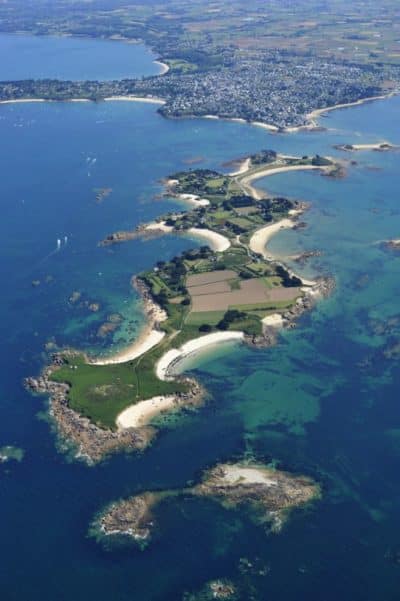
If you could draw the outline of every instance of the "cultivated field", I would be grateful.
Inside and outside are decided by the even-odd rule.
[[[190,277],[196,278],[197,286],[187,286],[191,297],[192,313],[196,313],[224,311],[239,305],[259,305],[263,303],[284,302],[289,302],[295,300],[299,295],[299,288],[295,287],[286,288],[281,286],[271,288],[263,278],[254,278],[246,280],[241,280],[238,286],[230,286],[229,281],[230,278],[237,275],[233,272],[219,272],[219,276],[215,272]],[[217,276],[220,281],[214,281]],[[226,278],[221,280],[222,276]],[[221,274],[228,274],[224,276]]]

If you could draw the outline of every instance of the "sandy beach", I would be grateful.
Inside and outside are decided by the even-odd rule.
[[[161,357],[156,366],[156,373],[159,379],[165,381],[171,379],[168,373],[172,365],[185,358],[200,351],[205,348],[213,346],[222,343],[236,341],[236,342],[244,340],[244,333],[237,331],[226,331],[224,332],[217,332],[205,335],[185,343],[178,349],[172,349],[168,351]]]
[[[242,161],[242,162],[239,168],[239,169],[234,172],[229,173],[229,176],[233,177],[236,176],[240,175],[247,172],[250,168],[251,162],[251,158],[247,158]]]
[[[157,60],[156,60],[152,62],[155,62],[153,63],[161,67],[161,72],[160,70],[159,75],[163,75],[167,73],[170,69],[169,65],[161,61]]]
[[[252,186],[252,182],[258,179],[282,173],[294,171],[313,170],[325,170],[329,169],[329,167],[313,165],[306,164],[308,165],[290,165],[262,170],[256,172],[240,179],[240,183],[246,187],[248,192],[258,201],[266,195]]]
[[[223,252],[231,246],[230,240],[226,237],[218,233],[208,229],[198,228],[191,228],[187,230],[179,231],[175,231],[173,227],[168,225],[163,221],[159,222],[153,222],[145,226],[145,231],[150,231],[159,232],[167,234],[173,233],[177,234],[188,235],[198,238],[203,239],[207,242],[211,249],[217,252]]]
[[[270,132],[278,132],[279,130],[280,129],[276,126],[269,124],[264,123],[262,122],[255,121],[251,122],[251,126],[252,125],[263,128],[269,131]]]
[[[293,228],[295,224],[291,219],[285,218],[278,222],[267,225],[254,232],[249,242],[249,246],[252,251],[261,255],[266,259],[270,260],[275,258],[267,252],[266,246],[270,239],[278,232],[283,229]]]
[[[144,327],[144,329],[138,339],[131,345],[112,356],[105,358],[101,358],[90,361],[93,365],[108,365],[124,363],[136,359],[158,344],[165,337],[165,332],[155,329],[151,326]]]
[[[161,221],[159,222],[152,222],[146,225],[144,229],[148,231],[153,231],[158,232],[169,233],[173,232],[174,228],[171,226],[166,225],[165,221]]]
[[[175,196],[180,200],[192,206],[199,207],[201,207],[208,206],[210,203],[209,199],[201,198],[198,195],[192,194],[179,194]],[[169,180],[169,182],[173,182],[177,180]],[[172,185],[174,184],[169,184]]]
[[[198,238],[203,238],[207,242],[211,249],[217,252],[223,252],[227,250],[231,245],[231,244],[228,238],[220,234],[215,232],[208,229],[196,228],[190,228],[188,231],[189,234],[194,236]]]
[[[154,104],[158,104],[162,105],[166,104],[166,101],[160,98],[152,97],[147,97],[127,96],[113,96],[105,98],[104,97],[104,101],[121,101],[142,102]]]
[[[130,406],[119,414],[116,420],[117,427],[120,429],[132,428],[136,428],[147,425],[152,419],[154,417],[165,411],[171,410],[176,405],[176,400],[174,396],[159,396],[138,403]]]
[[[47,100],[45,99],[39,99],[35,98],[29,99],[31,98],[27,98],[25,99],[6,100],[2,100],[1,99],[0,104],[16,104],[23,103],[42,102],[47,102]]]
[[[362,144],[351,144],[350,147],[343,146],[341,149],[351,151],[371,151],[369,150],[378,151],[385,151],[392,150],[398,148],[398,147],[386,141],[383,141],[378,143]]]
[[[224,473],[222,479],[224,485],[233,486],[239,484],[263,484],[269,486],[277,486],[277,482],[269,477],[271,472],[261,466],[249,466],[237,464],[224,464],[220,466]]]

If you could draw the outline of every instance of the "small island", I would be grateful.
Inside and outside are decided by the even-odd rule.
[[[193,593],[187,592],[183,595],[182,601],[211,601],[217,599],[236,601],[240,599],[240,593],[237,586],[231,581],[227,579],[220,579],[212,580],[206,583],[201,590]]]
[[[366,144],[350,144],[336,145],[335,148],[341,150],[348,152],[366,151],[370,151],[383,152],[393,150],[397,148],[397,146],[385,141],[383,142],[374,143]]]
[[[228,509],[247,508],[252,519],[259,525],[267,528],[269,532],[279,532],[287,519],[292,509],[302,506],[320,497],[320,487],[310,479],[303,476],[295,476],[255,462],[247,463],[229,463],[219,464],[204,473],[201,482],[187,489],[156,492],[147,492],[113,503],[96,517],[91,527],[91,534],[100,541],[107,537],[124,537],[136,542],[143,548],[149,543],[156,523],[154,512],[157,505],[167,498],[192,496],[209,498]]]
[[[386,248],[386,249],[398,252],[400,251],[400,239],[392,239],[384,242],[384,248]]]
[[[8,445],[0,448],[0,463],[6,463],[12,461],[21,462],[23,459],[25,453],[23,449],[14,446]]]
[[[198,407],[205,399],[205,392],[194,379],[175,375],[175,366],[184,358],[216,344],[232,342],[263,346],[274,344],[279,328],[293,327],[296,318],[332,289],[332,280],[311,281],[301,278],[272,256],[266,247],[270,238],[283,228],[292,228],[306,207],[304,203],[282,197],[273,197],[253,187],[253,181],[277,173],[295,170],[318,170],[324,175],[335,176],[343,168],[331,159],[318,156],[288,157],[271,150],[264,150],[244,160],[239,170],[229,175],[206,169],[198,169],[172,174],[166,182],[166,193],[189,205],[189,210],[170,213],[153,223],[145,224],[130,232],[111,234],[99,244],[106,246],[139,237],[170,234],[185,235],[203,240],[206,244],[196,249],[186,251],[168,261],[159,260],[154,268],[133,278],[131,283],[141,295],[147,323],[138,339],[129,347],[110,357],[91,358],[77,351],[68,351],[54,355],[52,364],[45,369],[40,377],[27,379],[27,386],[35,392],[50,395],[50,410],[60,435],[76,447],[78,456],[91,463],[118,449],[143,450],[158,432],[153,422],[165,413]]]

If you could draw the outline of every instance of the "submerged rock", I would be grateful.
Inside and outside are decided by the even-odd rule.
[[[9,445],[0,448],[0,463],[6,463],[13,460],[19,462],[21,462],[23,458],[25,453],[23,449]]]

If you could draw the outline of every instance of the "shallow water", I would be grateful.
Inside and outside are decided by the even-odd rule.
[[[212,577],[232,577],[246,589],[243,599],[394,601],[398,597],[399,567],[392,559],[399,546],[398,474],[400,458],[399,361],[386,358],[384,352],[399,340],[400,324],[384,327],[389,318],[399,318],[399,256],[383,251],[378,241],[399,236],[399,153],[368,153],[351,155],[359,164],[349,168],[346,179],[334,180],[312,173],[293,173],[266,178],[257,184],[272,191],[311,201],[304,230],[282,232],[269,244],[272,251],[284,256],[309,248],[324,251],[301,271],[305,275],[333,274],[338,285],[333,296],[301,319],[296,330],[284,333],[276,347],[260,351],[235,346],[225,353],[218,350],[189,365],[211,393],[210,402],[196,414],[170,420],[152,447],[141,456],[117,456],[93,469],[72,461],[56,451],[54,436],[47,423],[36,418],[45,403],[23,392],[22,377],[37,373],[45,360],[44,347],[48,341],[101,352],[130,340],[142,325],[142,316],[129,277],[156,262],[193,245],[192,241],[172,236],[105,249],[96,246],[111,231],[136,226],[177,205],[157,198],[162,189],[159,180],[199,156],[203,167],[221,168],[221,163],[263,148],[303,154],[318,152],[350,157],[331,148],[338,143],[386,139],[400,143],[392,124],[398,119],[400,99],[395,98],[333,113],[321,121],[329,131],[273,136],[258,128],[228,122],[200,120],[167,121],[156,113],[156,107],[138,103],[10,105],[0,107],[0,194],[3,218],[0,222],[2,297],[2,353],[0,385],[0,444],[14,444],[27,450],[23,463],[0,466],[0,508],[3,519],[0,576],[3,599],[16,600],[178,600],[185,590],[196,590]],[[159,509],[157,538],[143,553],[131,547],[107,550],[86,537],[90,520],[107,502],[149,489],[177,488],[197,479],[204,467],[244,456],[275,462],[286,470],[310,475],[323,484],[323,500],[308,510],[296,512],[280,534],[268,536],[252,524],[245,512],[229,512],[206,500],[172,500]],[[109,339],[98,338],[98,329],[111,313],[123,315],[123,327]],[[255,566],[269,566],[267,576],[241,572],[238,561],[245,556]],[[112,193],[98,205],[95,189],[112,187]],[[101,310],[91,314],[84,301],[98,302]],[[134,69],[147,71],[139,54]],[[75,290],[82,294],[75,304],[69,300]],[[138,49],[123,46],[130,54]]]

